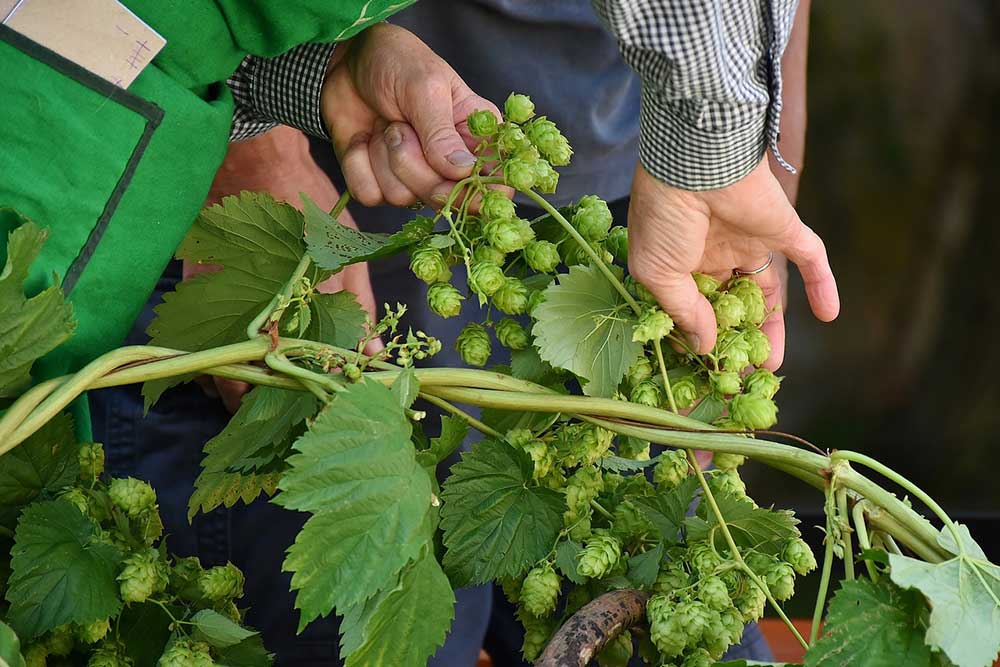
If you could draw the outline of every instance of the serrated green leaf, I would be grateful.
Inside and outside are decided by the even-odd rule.
[[[59,285],[54,285],[29,299],[24,295],[23,286],[31,264],[37,256],[47,236],[47,232],[31,222],[25,221],[8,234],[6,260],[0,275],[0,399],[18,396],[30,383],[30,369],[35,360],[50,352],[70,337],[75,326],[71,305],[66,303]]]
[[[446,551],[444,565],[454,583],[460,586],[486,582],[492,579],[517,576],[548,554],[562,526],[562,514],[565,509],[564,497],[556,491],[531,485],[533,463],[526,453],[497,440],[484,440],[463,456],[461,462],[452,467],[450,476],[443,486],[441,516]]]
[[[410,407],[416,399],[419,392],[419,383],[412,368],[405,368],[397,377],[390,387],[391,392],[396,398],[400,406],[405,409]]]
[[[989,667],[997,657],[1000,646],[1000,568],[987,560],[980,546],[973,541],[965,526],[960,526],[960,537],[967,553],[935,565],[897,554],[889,554],[891,580],[900,586],[920,590],[930,603],[931,611],[926,638],[928,644],[941,650],[958,667]],[[954,552],[959,551],[946,526],[938,537],[939,544]]]
[[[453,620],[455,597],[449,582],[430,549],[425,549],[422,555],[403,570],[395,585],[368,601],[361,610],[353,610],[345,616],[344,624],[349,626],[344,632],[342,644],[346,667],[423,667],[429,658],[443,642]]]
[[[14,630],[0,620],[0,667],[25,667],[25,662],[20,652],[20,642]]]
[[[207,643],[212,646],[219,649],[234,646],[259,633],[243,627],[227,617],[211,609],[203,609],[195,614],[190,620],[193,625],[196,638]]]
[[[310,300],[311,320],[302,337],[306,339],[346,348],[354,348],[365,333],[366,314],[354,294],[346,291],[342,291],[331,294],[314,294]]]
[[[273,501],[287,509],[313,512],[288,553],[283,568],[293,573],[292,589],[298,591],[296,605],[302,612],[300,628],[334,608],[343,609],[368,598],[417,554],[426,541],[432,494],[430,478],[417,462],[408,420],[391,391],[369,380],[354,384],[334,398],[293,446],[296,453],[287,459],[289,467],[279,485],[281,492]]]
[[[651,549],[642,553],[631,556],[628,562],[628,573],[627,577],[633,587],[648,589],[653,585],[658,574],[664,551],[663,543],[661,542]]]
[[[340,224],[326,212],[321,210],[309,197],[302,194],[308,251],[314,262],[323,269],[336,272],[347,265],[376,259],[394,254],[428,237],[433,229],[433,220],[420,215],[404,225],[402,229],[394,234],[366,233]]]
[[[125,645],[125,652],[135,665],[155,665],[170,639],[172,620],[164,608],[152,602],[132,603],[125,607],[114,623],[119,637]],[[174,607],[170,613],[183,614],[183,608]]]
[[[687,416],[691,418],[710,425],[722,416],[726,406],[725,402],[719,397],[713,394],[710,394],[702,399],[691,411]]]
[[[612,455],[601,458],[597,462],[598,467],[608,471],[615,472],[637,471],[656,464],[658,462],[659,456],[642,461],[621,457],[616,455]]]
[[[63,499],[33,504],[22,512],[15,535],[15,544],[12,550],[12,572],[6,597],[11,604],[7,620],[22,638],[33,638],[64,623],[72,622],[85,623],[117,614],[122,607],[116,576],[120,555],[111,545],[95,541],[98,528],[73,505]]]
[[[467,437],[469,430],[469,424],[463,418],[447,415],[443,415],[440,420],[441,428],[441,435],[430,439],[430,447],[428,451],[436,463],[443,460],[447,455],[456,450]]]
[[[582,545],[572,540],[566,540],[559,543],[557,548],[555,564],[562,574],[573,583],[579,585],[587,584],[587,578],[579,574],[577,567],[579,557],[583,550]]]
[[[642,345],[632,341],[632,332],[636,323],[634,316],[621,296],[601,273],[592,266],[577,265],[570,268],[569,273],[558,275],[558,284],[545,289],[545,301],[536,307],[532,315],[536,320],[532,331],[541,358],[555,367],[571,371],[585,382],[582,390],[589,396],[612,397],[628,369],[642,351]]]
[[[878,585],[863,579],[844,582],[831,600],[824,629],[824,636],[812,645],[805,655],[805,667],[928,667],[932,664],[930,651],[923,641],[922,620],[926,613],[926,605],[919,594],[901,589],[884,579]],[[963,637],[962,641],[971,641],[971,637]]]
[[[78,450],[73,428],[73,420],[67,413],[61,413],[45,424],[16,448],[3,456],[0,462],[0,524],[12,527],[21,508],[44,494],[52,494],[76,481],[79,473]]]
[[[751,501],[728,494],[715,493],[715,498],[722,514],[738,547],[773,555],[779,554],[787,540],[798,537],[800,533],[796,526],[799,522],[791,511],[755,507]],[[687,538],[694,541],[707,540],[712,528],[717,522],[716,517],[708,508],[706,503],[702,502],[699,506],[696,516],[686,518]],[[725,543],[720,541],[717,546],[725,549]],[[721,536],[716,534],[717,540],[722,540]]]
[[[689,475],[675,488],[667,492],[662,492],[652,496],[635,497],[630,500],[636,507],[657,529],[664,544],[670,545],[675,544],[679,541],[681,528],[684,524],[686,515],[699,487],[697,478]]]
[[[222,667],[270,667],[273,663],[273,655],[266,650],[260,635],[256,634],[238,644],[219,650],[218,664]]]

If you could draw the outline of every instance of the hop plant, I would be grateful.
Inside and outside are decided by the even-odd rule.
[[[628,235],[627,228],[623,226],[614,226],[609,232],[606,242],[606,247],[612,254],[615,260],[625,263],[628,257]]]
[[[111,481],[108,491],[109,496],[113,503],[131,518],[135,518],[156,506],[156,494],[152,487],[144,481],[129,477],[127,478],[116,478]]]
[[[683,627],[671,608],[667,608],[654,614],[650,611],[651,606],[658,596],[654,596],[647,604],[647,615],[650,625],[650,638],[661,655],[667,658],[679,656],[685,649],[687,645],[687,638]]]
[[[661,398],[659,387],[653,382],[649,380],[644,380],[636,385],[632,390],[629,396],[631,402],[652,407],[660,406]]]
[[[714,576],[710,576],[703,579],[699,582],[698,593],[699,599],[706,604],[709,608],[720,612],[732,606],[732,604],[726,584],[720,577]]]
[[[708,544],[704,542],[700,542],[689,545],[687,550],[686,559],[692,568],[703,578],[713,575],[723,563],[722,559],[714,549]]]
[[[721,330],[729,329],[739,326],[745,317],[746,311],[744,304],[739,298],[731,294],[725,293],[721,293],[717,297],[713,304],[713,309],[715,313],[718,326]]]
[[[571,221],[573,225],[586,240],[596,242],[603,240],[608,234],[613,221],[611,212],[606,202],[600,199],[595,195],[587,195],[580,199]]]
[[[68,502],[75,506],[83,515],[88,516],[90,512],[90,507],[86,492],[78,487],[70,487],[58,496],[59,498]]]
[[[456,316],[460,313],[463,301],[465,297],[453,286],[449,283],[434,283],[428,288],[427,297],[428,304],[432,311],[442,318],[448,318]]]
[[[611,529],[611,534],[624,544],[629,542],[633,539],[649,534],[655,534],[656,529],[643,513],[639,511],[632,502],[626,500],[617,505],[613,514]]]
[[[45,647],[50,656],[64,657],[70,654],[73,649],[75,642],[74,634],[72,628],[69,624],[63,624],[53,629],[48,635],[45,640]]]
[[[765,573],[765,579],[768,587],[775,599],[781,601],[790,599],[794,594],[794,582],[795,574],[793,569],[788,563],[780,562],[775,564]]]
[[[728,285],[727,292],[740,299],[744,306],[745,312],[743,321],[758,327],[764,320],[766,316],[766,308],[764,295],[759,285],[752,278],[741,277],[734,280]]]
[[[104,618],[88,623],[76,626],[75,631],[76,637],[85,644],[92,644],[96,643],[104,638],[110,630],[110,619]]]
[[[777,407],[772,400],[751,393],[734,396],[730,403],[729,408],[731,416],[734,420],[748,429],[758,430],[771,428],[777,421]]]
[[[514,123],[524,123],[531,119],[534,115],[534,104],[528,96],[523,94],[511,93],[505,102],[504,109],[504,115],[507,120]]]
[[[534,233],[528,221],[516,217],[492,220],[486,224],[482,232],[492,246],[505,253],[513,252],[524,249],[529,241],[534,239]]]
[[[482,244],[477,246],[473,253],[473,257],[476,262],[485,262],[500,267],[505,263],[507,254],[492,246],[487,244]]]
[[[689,585],[690,578],[688,574],[680,564],[676,562],[670,562],[662,567],[659,571],[653,585],[654,592],[664,595],[668,595],[673,592],[685,588]]]
[[[767,600],[766,595],[760,588],[755,585],[749,585],[745,591],[736,597],[733,601],[735,606],[739,611],[745,624],[756,620],[763,616]]]
[[[87,667],[133,667],[133,662],[125,653],[124,648],[121,643],[116,640],[109,639],[105,639],[101,644],[99,648],[92,653],[87,663]]]
[[[771,346],[768,337],[759,329],[754,328],[745,331],[745,337],[749,347],[748,359],[750,363],[755,366],[759,366],[767,360],[771,353]]]
[[[582,466],[567,479],[567,483],[563,489],[566,497],[566,502],[568,509],[566,518],[567,526],[577,517],[588,515],[589,505],[604,489],[604,480],[599,470],[592,466]]]
[[[190,639],[175,639],[162,653],[157,663],[157,667],[211,667],[215,665],[210,653],[210,648],[207,643],[195,641]]]
[[[526,661],[533,662],[539,657],[547,644],[552,632],[551,623],[546,619],[533,618],[529,613],[521,612],[518,616],[525,630],[522,646],[522,655]]]
[[[497,132],[498,126],[498,122],[493,113],[487,110],[476,110],[469,114],[467,118],[467,124],[469,131],[473,136],[485,138],[491,137]]]
[[[633,332],[632,338],[633,342],[639,342],[644,343],[659,340],[668,335],[673,329],[674,325],[673,321],[668,314],[656,307],[652,307],[645,310],[640,317],[638,323]]]
[[[527,308],[527,312],[529,315],[533,313],[536,307],[545,301],[545,296],[543,290],[532,290],[529,294]]]
[[[722,362],[725,370],[739,372],[749,365],[750,345],[742,331],[730,330],[724,332],[720,335],[716,346],[717,354]]]
[[[524,256],[526,261],[530,268],[539,273],[553,273],[559,265],[560,259],[557,246],[549,241],[539,240],[533,240],[525,247]]]
[[[503,285],[505,278],[503,271],[499,266],[490,262],[482,261],[472,263],[469,275],[468,283],[471,290],[476,293],[485,296],[491,296]]]
[[[526,311],[528,303],[528,292],[527,288],[521,280],[511,277],[507,277],[502,285],[493,295],[493,303],[500,311],[510,315],[520,315]]]
[[[456,338],[455,347],[465,363],[474,366],[483,366],[488,362],[491,352],[491,342],[489,334],[483,326],[477,323],[469,323],[464,327]]]
[[[713,464],[720,470],[726,471],[731,470],[735,470],[745,462],[746,457],[739,454],[720,452],[713,453]]]
[[[682,450],[673,450],[662,454],[653,471],[653,480],[658,488],[665,491],[670,490],[678,486],[688,474],[689,468],[686,452]]]
[[[702,273],[693,273],[692,277],[696,285],[698,290],[703,296],[712,297],[716,294],[721,286],[721,282],[713,277]]]
[[[768,400],[773,399],[780,387],[781,379],[768,369],[758,369],[748,375],[744,380],[744,386],[747,393],[756,395]]]
[[[483,219],[487,221],[495,221],[512,219],[516,217],[515,203],[499,191],[491,190],[484,194],[480,206],[480,213]]]
[[[553,123],[543,116],[534,120],[526,127],[525,131],[528,138],[532,143],[551,164],[557,166],[564,166],[569,164],[572,153],[571,146],[567,140]]]
[[[681,664],[681,667],[712,667],[716,662],[705,648],[697,648],[686,656]]]
[[[782,560],[793,568],[799,575],[804,575],[817,568],[817,562],[812,551],[806,542],[800,538],[795,538],[788,541],[783,550],[782,555]]]
[[[734,607],[729,608],[720,612],[720,619],[728,634],[727,639],[729,645],[736,644],[741,640],[744,630],[744,621],[742,616],[738,609]]]
[[[617,539],[611,536],[597,535],[588,540],[580,556],[577,566],[577,572],[582,576],[597,579],[604,577],[617,565],[621,555],[621,544]]]
[[[520,603],[525,610],[532,615],[539,618],[549,616],[555,609],[561,588],[561,579],[549,563],[545,562],[530,570],[524,580],[520,593]]]
[[[81,443],[78,453],[78,457],[80,472],[80,479],[84,481],[91,481],[97,479],[103,473],[105,465],[105,453],[103,447],[100,443]]]
[[[520,323],[513,319],[509,318],[504,318],[497,324],[495,329],[497,338],[501,344],[510,349],[515,350],[523,350],[527,348],[530,342],[529,336],[527,332]]]
[[[692,377],[685,377],[673,383],[671,389],[678,409],[685,409],[691,407],[698,398],[699,394],[697,386]]]
[[[738,373],[734,371],[723,371],[719,372],[711,371],[709,374],[710,381],[714,389],[720,394],[727,395],[738,394],[741,390],[741,380]]]
[[[142,551],[136,552],[127,557],[123,562],[124,567],[118,577],[121,596],[125,602],[142,602],[155,594],[165,590],[168,582],[168,573],[166,565],[162,560],[158,551],[152,548],[148,548]]]
[[[532,459],[533,465],[533,479],[538,480],[549,475],[555,463],[554,453],[546,443],[536,438],[529,429],[514,429],[507,432],[505,437],[510,444],[527,452]]]
[[[209,568],[202,573],[198,580],[199,590],[203,597],[214,602],[221,602],[228,601],[242,597],[245,580],[242,572],[232,562],[222,566],[217,566]]]
[[[509,186],[517,190],[526,191],[535,186],[537,174],[535,167],[534,162],[515,156],[505,161],[503,165],[503,173],[505,181]]]
[[[438,282],[447,282],[451,277],[451,272],[441,252],[434,248],[420,248],[411,253],[410,270],[416,277],[426,283],[431,284]]]
[[[34,644],[27,647],[22,653],[25,667],[46,667],[48,652],[44,644]]]
[[[712,618],[711,611],[704,602],[697,600],[685,600],[676,606],[675,613],[686,637],[688,646],[696,644],[701,640]]]
[[[627,372],[627,376],[629,383],[633,387],[642,382],[651,378],[653,372],[653,368],[649,359],[644,356],[640,356],[629,368]]]
[[[618,454],[625,458],[640,461],[646,461],[650,459],[650,442],[628,437],[622,437],[619,442],[618,447]]]
[[[709,483],[715,493],[725,495],[731,495],[738,498],[742,498],[746,497],[746,487],[745,483],[740,476],[737,470],[732,469],[728,470],[718,470],[709,478]]]
[[[531,146],[530,142],[521,128],[515,125],[505,124],[500,127],[497,138],[497,145],[499,150],[506,155],[510,155],[526,149]]]

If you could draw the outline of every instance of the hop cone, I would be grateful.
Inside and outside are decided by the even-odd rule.
[[[510,349],[515,350],[523,350],[527,348],[530,342],[528,334],[521,324],[510,318],[504,318],[497,324],[495,329],[497,337],[501,344]]]
[[[754,328],[746,331],[745,336],[749,346],[748,361],[755,366],[759,366],[765,362],[769,357],[771,353],[771,346],[768,337],[759,329]]]
[[[637,325],[633,331],[632,341],[642,343],[659,340],[667,335],[673,330],[674,324],[669,315],[658,308],[654,307],[646,309],[640,317]]]
[[[636,385],[630,393],[629,400],[634,403],[652,407],[658,407],[661,401],[661,397],[659,388],[657,384],[649,380],[644,380]]]
[[[504,109],[504,115],[507,120],[514,123],[523,123],[534,117],[534,104],[528,96],[523,94],[511,93],[505,102]]]
[[[168,646],[160,656],[157,667],[213,667],[214,663],[210,654],[210,649],[208,644],[187,639],[178,639]]]
[[[603,240],[608,234],[613,221],[612,216],[606,202],[600,199],[595,195],[587,195],[578,201],[577,208],[572,217],[572,224],[587,241],[595,242]]]
[[[152,487],[144,481],[130,477],[128,478],[118,478],[111,480],[108,492],[113,503],[131,518],[137,517],[156,505],[156,494]]]
[[[769,589],[776,600],[781,601],[790,599],[794,594],[794,584],[795,574],[793,568],[787,563],[781,562],[772,566],[765,575],[765,579]]]
[[[421,248],[414,251],[411,255],[410,270],[416,277],[426,283],[431,284],[438,282],[447,282],[451,276],[451,272],[441,252],[434,248]]]
[[[748,375],[744,380],[744,385],[747,393],[753,394],[769,400],[773,398],[779,390],[781,380],[769,370],[765,369],[758,369]]]
[[[741,394],[733,397],[729,406],[731,417],[740,424],[749,429],[768,429],[777,422],[777,407],[773,401],[754,394]]]
[[[528,301],[528,292],[527,288],[521,280],[511,277],[507,277],[500,288],[493,294],[493,303],[500,311],[510,315],[518,315],[524,313],[527,307]]]
[[[103,473],[105,465],[105,453],[103,447],[100,443],[82,443],[78,453],[78,458],[80,470],[80,479],[87,481],[91,481],[96,479]]]
[[[817,562],[813,553],[808,544],[800,538],[795,538],[787,542],[782,554],[782,559],[787,563],[800,575],[804,575],[814,570],[817,566]]]
[[[93,644],[101,640],[106,636],[110,629],[110,623],[109,619],[105,618],[85,624],[76,626],[76,635],[79,640],[86,644]]]
[[[588,540],[577,565],[577,572],[582,576],[598,579],[604,577],[617,565],[621,555],[621,544],[615,537],[598,535]]]
[[[469,276],[468,283],[471,290],[476,293],[485,296],[490,296],[496,292],[504,283],[505,277],[502,269],[497,265],[490,262],[478,261],[472,264]]]
[[[554,272],[559,264],[560,260],[557,246],[549,241],[539,240],[534,240],[527,245],[524,252],[525,259],[529,266],[534,270],[541,273],[550,273]]]
[[[713,307],[718,325],[721,330],[729,329],[739,326],[745,317],[746,311],[744,304],[739,298],[731,294],[723,293],[718,295],[713,305]]]
[[[469,114],[467,118],[467,127],[472,135],[478,137],[490,137],[497,133],[498,122],[493,113],[487,110],[476,110]]]
[[[199,590],[206,599],[216,602],[221,602],[243,597],[244,575],[232,562],[222,566],[215,566],[204,571],[198,581]]]
[[[159,552],[152,548],[148,548],[142,551],[134,553],[126,558],[123,562],[124,567],[118,577],[122,599],[126,602],[143,602],[151,596],[166,589],[168,581],[168,574],[166,565],[160,558]]]
[[[490,357],[491,349],[491,343],[489,334],[483,326],[477,323],[469,323],[462,330],[456,339],[455,346],[460,355],[465,363],[475,366],[484,366]]]
[[[714,576],[710,576],[701,580],[699,584],[698,593],[700,600],[706,604],[710,609],[717,611],[721,611],[728,608],[732,605],[726,584],[721,578]]]
[[[443,318],[448,318],[456,316],[460,313],[464,296],[453,286],[449,283],[435,283],[429,286],[427,297],[428,304],[432,311]]]
[[[609,232],[607,243],[607,247],[616,261],[623,263],[627,262],[628,252],[628,237],[627,228],[623,226],[615,226]]]
[[[663,490],[669,490],[678,486],[688,474],[689,466],[686,453],[682,450],[672,450],[661,455],[660,459],[653,470],[653,480],[657,487]]]
[[[561,588],[561,578],[547,562],[530,570],[523,583],[520,593],[520,603],[527,612],[536,617],[545,617],[552,613],[556,606]]]
[[[727,291],[730,295],[737,297],[743,303],[745,312],[743,321],[758,327],[764,320],[766,316],[766,308],[764,295],[759,285],[752,278],[742,277],[730,282]]]

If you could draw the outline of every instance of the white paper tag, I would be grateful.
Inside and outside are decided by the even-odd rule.
[[[164,46],[167,41],[117,0],[0,0],[0,17],[6,14],[5,25],[119,87],[127,88]],[[13,5],[4,12],[5,5]]]

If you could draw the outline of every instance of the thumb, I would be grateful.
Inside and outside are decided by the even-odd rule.
[[[475,159],[456,127],[464,118],[455,119],[452,85],[433,80],[410,88],[416,92],[415,99],[408,100],[404,108],[409,111],[407,120],[413,128],[418,137],[427,162],[441,177],[447,180],[459,180],[470,175]]]

